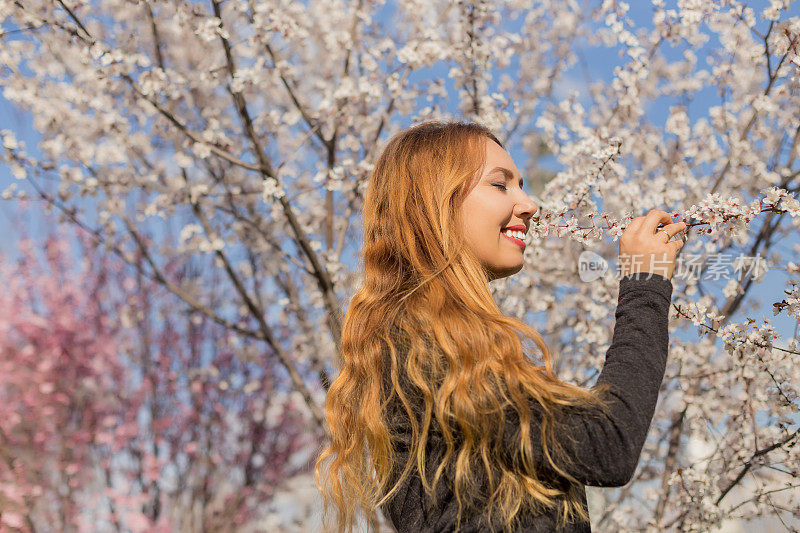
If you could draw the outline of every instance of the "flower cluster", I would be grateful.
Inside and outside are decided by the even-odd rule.
[[[670,475],[668,482],[675,494],[682,512],[679,516],[679,524],[673,525],[676,530],[696,532],[706,531],[718,524],[724,517],[722,510],[714,503],[719,494],[719,490],[712,481],[707,471],[700,466],[694,466],[689,468],[679,468]]]
[[[710,226],[702,231],[711,235],[717,234],[726,229],[734,231],[740,231],[747,228],[749,224],[762,210],[761,200],[756,199],[747,203],[733,196],[723,199],[719,193],[711,193],[697,204],[690,207],[685,213],[686,218],[706,223]]]

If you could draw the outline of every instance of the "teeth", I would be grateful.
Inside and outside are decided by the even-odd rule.
[[[525,235],[523,232],[515,230],[503,230],[504,233],[512,237],[522,240],[524,240]]]

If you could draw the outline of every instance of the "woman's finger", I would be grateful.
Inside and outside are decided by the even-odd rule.
[[[651,235],[654,234],[659,223],[673,223],[672,216],[663,210],[653,209],[646,216],[642,226],[642,230]]]
[[[657,228],[657,233],[661,232],[662,230],[667,232],[672,238],[685,230],[687,226],[685,222],[675,222]]]

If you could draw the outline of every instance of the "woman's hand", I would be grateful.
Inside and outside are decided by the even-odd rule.
[[[685,230],[687,226],[684,222],[673,223],[670,215],[662,210],[653,209],[644,216],[634,218],[627,227],[620,238],[620,247],[619,260],[621,277],[638,272],[648,272],[662,275],[667,279],[671,279],[674,268],[675,259],[678,251],[684,244],[683,240],[669,240],[675,235]],[[657,227],[659,223],[666,223],[661,229]]]

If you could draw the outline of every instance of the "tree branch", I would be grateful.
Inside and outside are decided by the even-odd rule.
[[[755,452],[745,463],[743,467],[734,479],[726,488],[722,490],[721,494],[714,503],[718,505],[725,497],[741,480],[745,475],[753,466],[756,459],[774,450],[783,446],[799,436],[800,436],[800,430],[796,430],[796,431],[783,439]]]
[[[669,478],[672,473],[675,464],[680,442],[680,438],[687,409],[685,406],[680,412],[675,414],[669,433],[668,448],[664,463],[664,468],[662,476],[661,491],[661,495],[657,504],[653,520],[656,526],[660,523],[665,511],[670,491]]]
[[[234,271],[226,254],[221,249],[215,249],[214,253],[222,263],[225,271],[245,305],[258,323],[264,339],[278,356],[282,364],[287,371],[294,387],[303,397],[307,405],[320,427],[327,431],[324,414],[311,396],[310,392],[301,377],[293,361],[278,343],[265,319],[263,310],[258,307],[250,296]],[[204,231],[209,238],[213,238],[213,231],[197,202],[190,201],[193,211],[203,227]],[[188,186],[188,178],[184,169],[182,173],[184,180]],[[126,220],[126,225],[130,224]]]
[[[278,200],[282,207],[285,215],[301,247],[311,263],[319,289],[321,290],[328,313],[328,322],[338,354],[341,354],[341,344],[342,314],[334,290],[333,284],[327,269],[320,261],[316,253],[311,247],[306,236],[285,196],[281,196]],[[233,98],[239,115],[256,156],[260,163],[259,167],[266,178],[271,177],[277,179],[255,133],[244,98],[240,93],[235,93],[228,88],[229,92]],[[229,75],[234,78],[236,70],[228,41],[224,36],[219,36],[225,52]],[[211,0],[216,17],[222,19],[219,4],[216,0]]]

